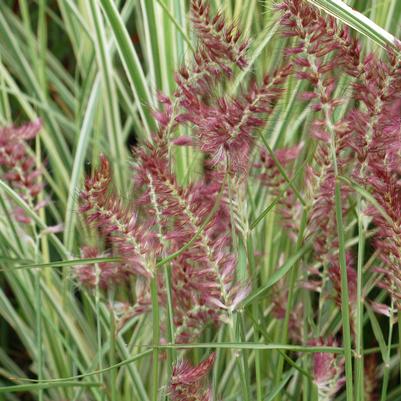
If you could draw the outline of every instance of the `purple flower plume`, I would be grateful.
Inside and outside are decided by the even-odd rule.
[[[212,401],[212,393],[206,382],[206,377],[214,363],[216,354],[212,353],[209,357],[196,366],[192,366],[188,361],[183,360],[174,366],[169,388],[169,394],[172,401]]]
[[[383,166],[376,164],[372,174],[369,178],[369,183],[373,191],[373,195],[376,200],[382,209],[380,210],[374,205],[369,206],[366,212],[373,218],[373,222],[379,230],[375,236],[374,244],[385,267],[379,270],[384,276],[380,286],[388,290],[392,297],[398,309],[401,309],[401,232],[401,188],[397,174],[393,173]]]
[[[160,92],[158,98],[159,102],[163,107],[162,111],[158,110],[153,113],[160,126],[159,137],[168,142],[171,132],[179,125],[191,121],[191,116],[200,109],[205,99],[213,90],[214,86],[226,78],[230,79],[233,75],[233,68],[236,64],[239,68],[243,68],[247,65],[246,54],[248,43],[241,40],[241,33],[235,26],[227,24],[220,13],[214,16],[210,16],[210,8],[204,0],[191,0],[191,14],[193,25],[198,36],[199,42],[198,47],[193,56],[193,60],[182,66],[175,74],[176,88],[171,99]]]
[[[202,224],[211,212],[217,200],[220,191],[227,192],[218,174],[212,182],[199,181],[185,188],[180,186],[171,171],[167,156],[167,151],[149,144],[148,148],[140,149],[137,153],[138,165],[136,179],[136,186],[146,189],[138,201],[138,205],[150,205],[148,212],[155,216],[161,228],[161,234],[165,240],[171,243],[171,252],[178,250],[198,233],[198,237],[189,249],[182,254],[185,261],[190,263],[186,264],[185,273],[188,278],[188,286],[199,293],[203,304],[224,309],[233,308],[247,295],[245,290],[234,285],[235,277],[236,258],[230,250],[231,242],[229,234],[230,221],[226,203],[226,197],[222,196],[221,205],[203,229]]]
[[[0,128],[0,166],[3,170],[2,177],[31,207],[36,207],[35,203],[35,199],[39,193],[43,190],[43,185],[40,180],[42,172],[37,166],[34,157],[28,153],[28,146],[27,142],[35,138],[42,128],[42,124],[39,119],[33,122],[25,124],[19,127],[13,126]],[[14,211],[16,219],[24,223],[29,223],[30,220],[21,209],[17,208]]]
[[[225,22],[221,13],[216,14],[213,18],[210,14],[210,7],[205,0],[191,0],[191,6],[192,22],[202,46],[207,52],[212,61],[219,63],[227,59],[236,64],[241,68],[247,67],[247,62],[245,55],[248,45],[248,41],[241,41],[241,33],[233,23],[229,25]]]
[[[285,36],[294,37],[298,39],[296,46],[287,52],[294,65],[294,70],[298,78],[307,81],[311,88],[301,96],[304,100],[311,102],[311,108],[317,115],[310,128],[310,135],[319,142],[314,155],[313,163],[307,167],[307,175],[308,196],[312,201],[312,207],[308,223],[309,233],[315,236],[314,246],[315,252],[320,259],[327,262],[331,261],[332,251],[338,244],[337,238],[334,198],[336,180],[331,151],[332,144],[334,144],[338,170],[341,172],[353,164],[353,155],[347,155],[343,152],[347,145],[345,139],[349,130],[348,121],[344,118],[336,118],[335,111],[342,102],[341,98],[336,97],[335,93],[337,78],[336,74],[345,70],[353,77],[357,77],[361,74],[360,49],[359,43],[351,37],[348,28],[339,26],[334,18],[323,16],[318,9],[303,0],[285,0],[278,7],[282,13],[281,22]],[[348,208],[348,200],[349,190],[343,189],[341,194],[344,213]]]
[[[320,400],[330,401],[334,399],[335,394],[341,389],[345,382],[345,377],[343,376],[344,368],[344,362],[343,357],[340,357],[335,354],[329,353],[318,352],[313,354],[313,373],[314,381],[317,387]],[[326,339],[328,340],[318,339],[310,341],[309,344],[315,346],[337,346],[337,342],[331,338]]]
[[[198,104],[198,109],[188,109],[187,119],[195,125],[200,148],[204,152],[210,155],[212,164],[223,162],[231,170],[235,172],[242,172],[247,170],[249,157],[254,138],[253,134],[255,130],[265,125],[265,119],[271,112],[274,105],[282,94],[282,86],[291,71],[291,66],[287,65],[276,72],[271,76],[266,75],[262,84],[258,86],[254,81],[249,87],[248,91],[241,97],[230,99],[223,98],[217,99],[212,105]]]
[[[118,254],[122,256],[129,269],[133,273],[148,277],[154,274],[153,267],[155,255],[159,250],[159,245],[156,237],[149,229],[150,223],[144,224],[140,224],[136,213],[129,207],[125,206],[121,200],[116,196],[111,187],[111,174],[109,162],[105,156],[101,154],[99,167],[92,177],[88,177],[85,182],[85,187],[80,196],[80,212],[85,214],[87,222],[97,227],[103,236],[108,238],[111,242],[118,250]]]
[[[175,140],[176,144],[197,146],[210,157],[212,165],[222,164],[222,170],[227,168],[234,173],[247,171],[249,158],[254,140],[253,135],[256,129],[263,127],[274,106],[281,95],[283,85],[291,70],[291,66],[287,65],[270,75],[266,75],[261,84],[252,83],[241,96],[231,98],[214,96],[215,86],[224,82],[225,78],[232,78],[234,64],[243,69],[247,64],[245,56],[248,45],[240,40],[241,35],[234,25],[227,25],[220,13],[211,17],[209,6],[202,0],[192,0],[191,5],[191,13],[194,26],[199,38],[199,48],[194,57],[194,61],[181,67],[175,75],[177,88],[171,99],[159,93],[159,101],[164,108],[153,113],[160,126],[159,138],[167,142],[172,131],[182,124],[189,124],[195,127],[193,139],[188,138]]]
[[[110,262],[100,262],[98,265],[99,270],[97,279],[96,264],[85,264],[77,266],[75,270],[75,273],[79,282],[87,288],[95,288],[98,280],[98,284],[100,288],[106,288],[113,284],[117,284],[125,282],[129,274],[130,273],[128,267],[120,263]],[[93,246],[84,246],[81,250],[81,257],[86,259],[89,258],[97,258],[109,256],[107,253],[103,253],[97,248]]]

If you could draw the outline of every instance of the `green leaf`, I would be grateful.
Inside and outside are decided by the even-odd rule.
[[[48,263],[36,264],[30,264],[15,266],[8,269],[1,269],[0,271],[17,270],[26,270],[40,268],[40,269],[45,268],[50,268],[74,266],[82,265],[87,264],[93,264],[109,262],[121,262],[121,258],[115,257],[101,257],[99,258],[93,258],[69,260],[52,262]]]
[[[366,309],[368,313],[369,319],[371,323],[372,329],[375,337],[379,345],[380,350],[382,357],[383,360],[385,361],[387,357],[387,352],[388,352],[386,343],[379,323],[374,313],[370,307],[366,305]]]
[[[0,394],[16,392],[36,391],[41,389],[45,389],[61,387],[99,387],[104,384],[97,382],[91,382],[69,381],[64,381],[66,382],[52,383],[25,384],[10,386],[0,387]]]
[[[396,38],[388,32],[376,24],[371,20],[359,12],[353,9],[342,1],[340,0],[307,0],[312,4],[322,9],[326,12],[362,34],[369,38],[382,47],[390,46],[394,47],[396,43]]]
[[[336,353],[342,354],[344,350],[342,347],[318,346],[305,346],[299,345],[277,344],[269,344],[246,342],[238,342],[240,343],[233,342],[215,343],[202,343],[180,344],[167,344],[158,346],[159,349],[167,349],[171,348],[176,349],[205,349],[209,348],[214,349],[233,349],[264,350],[284,350],[298,352],[303,352],[314,353],[318,352],[327,353]]]
[[[306,252],[310,249],[311,245],[312,244],[308,243],[303,246],[296,254],[292,256],[271,276],[266,284],[250,295],[244,300],[241,306],[245,307],[250,304],[255,300],[264,295],[266,291],[274,285],[287,274],[290,270]]]
[[[131,86],[132,91],[136,100],[136,103],[144,123],[149,139],[150,137],[150,132],[156,128],[154,120],[150,112],[150,108],[154,105],[139,58],[129,36],[128,32],[119,13],[114,1],[110,0],[100,0],[106,16],[109,22],[114,36],[116,40],[119,53]]]

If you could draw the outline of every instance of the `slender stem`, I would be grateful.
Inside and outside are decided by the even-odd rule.
[[[171,266],[167,266],[164,270],[164,275],[166,288],[167,300],[167,313],[168,339],[170,343],[175,343],[175,333],[173,308],[172,293],[171,289],[172,285],[171,280]],[[167,356],[168,372],[170,377],[172,373],[172,368],[173,362],[176,358],[176,351],[172,349],[167,351]]]
[[[221,376],[219,376],[220,371],[219,370],[221,364],[222,356],[222,349],[218,349],[214,352],[216,352],[216,359],[213,367],[212,382],[213,400],[218,400],[218,387],[219,381],[221,384]],[[217,338],[217,343],[221,343],[223,339],[224,334],[224,330],[222,329],[218,331]]]
[[[382,388],[380,401],[387,401],[387,394],[389,381],[390,367],[391,346],[392,340],[393,331],[394,323],[394,303],[392,299],[389,320],[389,330],[387,348],[387,353],[386,358],[384,361],[384,368],[383,373]]]
[[[363,369],[364,363],[362,354],[363,340],[363,296],[362,292],[363,282],[363,266],[364,260],[365,238],[365,233],[363,223],[361,200],[360,194],[358,195],[357,202],[358,226],[358,250],[357,273],[357,294],[356,317],[355,344],[356,350],[356,359],[355,363],[356,371],[355,378],[356,384],[355,395],[356,401],[363,401],[364,397],[364,384]]]
[[[35,277],[35,298],[36,320],[36,344],[38,356],[37,359],[38,368],[37,366],[38,375],[38,381],[43,380],[43,362],[42,325],[42,311],[41,288],[41,270],[34,273]],[[43,389],[38,389],[38,400],[41,401],[43,400]]]
[[[241,354],[242,358],[235,356],[237,366],[240,376],[242,392],[244,401],[251,401],[247,377],[247,359],[246,350],[241,350]],[[229,319],[229,333],[232,342],[242,343],[242,339],[238,329],[239,325],[238,325],[236,320],[232,314]],[[238,320],[238,313],[237,316]]]
[[[399,337],[398,346],[399,360],[400,366],[399,365],[400,372],[399,370],[400,378],[400,383],[401,381],[401,313],[399,309],[397,312],[398,334],[398,339]]]
[[[253,242],[252,233],[248,228],[247,243],[248,263],[249,263],[252,280],[253,288],[257,288],[256,270],[256,266]],[[263,397],[262,388],[261,371],[261,367],[260,352],[256,351],[255,354],[255,365],[256,381],[256,385],[257,401],[262,401]],[[259,313],[256,301],[252,302],[252,314],[253,318],[257,323],[259,320]],[[257,342],[260,340],[255,327],[254,334],[254,341]]]
[[[352,360],[352,344],[350,324],[348,282],[346,258],[346,252],[344,230],[342,211],[341,188],[341,184],[338,178],[339,175],[337,162],[336,147],[336,136],[333,124],[331,120],[329,106],[324,103],[323,108],[327,128],[330,134],[330,149],[335,179],[335,208],[336,214],[337,232],[339,243],[339,257],[341,281],[341,305],[343,329],[343,337],[345,352],[346,396],[348,401],[353,401],[353,383]]]
[[[158,347],[160,343],[160,320],[158,298],[158,293],[157,278],[155,274],[151,281],[151,295],[152,307],[153,329],[153,355],[152,378],[152,392],[151,401],[157,401],[158,397],[159,383],[159,351]]]
[[[346,259],[346,252],[344,230],[342,211],[341,188],[341,184],[338,178],[339,174],[337,160],[336,134],[330,113],[330,106],[324,103],[323,108],[327,129],[330,134],[330,149],[334,173],[335,179],[335,203],[337,231],[339,242],[339,257],[341,280],[341,303],[343,330],[343,338],[345,350],[345,365],[347,401],[353,401],[353,383],[352,360],[352,344],[350,324],[348,283]]]
[[[104,383],[102,369],[103,371],[102,354],[102,344],[101,321],[100,298],[100,266],[97,264],[95,265],[96,273],[95,301],[96,323],[97,345],[98,368],[99,372],[98,378],[100,383]],[[105,394],[103,391],[100,399],[105,400]]]
[[[353,401],[353,385],[352,362],[352,345],[350,325],[349,306],[349,297],[347,277],[346,254],[343,221],[342,217],[341,194],[340,182],[336,181],[335,188],[335,199],[336,213],[337,227],[339,242],[339,257],[341,277],[341,305],[343,329],[343,337],[345,352],[345,363],[346,385],[346,389],[347,401]]]
[[[110,362],[110,366],[116,365],[116,338],[117,334],[115,322],[115,317],[112,308],[110,308],[110,353],[109,358]],[[111,397],[111,401],[117,401],[117,369],[113,369],[110,373],[110,379]]]
[[[242,380],[244,384],[244,400],[249,401],[252,399],[251,394],[249,369],[248,365],[249,355],[248,350],[241,350],[242,359],[240,363],[242,374]],[[236,321],[237,325],[237,338],[242,342],[246,342],[244,324],[242,316],[242,312],[238,312]]]
[[[283,343],[287,343],[290,317],[292,312],[295,297],[296,282],[298,275],[299,260],[291,271],[289,279],[288,290],[288,295],[286,311],[284,320],[283,324],[283,328],[282,332],[280,336]],[[299,234],[297,240],[296,247],[295,251],[298,252],[301,248],[303,242],[307,219],[307,212],[305,208],[302,215]],[[278,385],[282,377],[284,366],[284,358],[280,355],[278,360],[278,364],[275,377],[275,385]]]

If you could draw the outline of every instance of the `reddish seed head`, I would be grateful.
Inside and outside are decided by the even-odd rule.
[[[345,383],[345,379],[343,375],[344,367],[344,361],[342,357],[338,357],[336,354],[325,352],[326,353],[318,352],[313,354],[313,377],[318,389],[319,396],[323,400],[331,400],[338,391]],[[311,340],[308,344],[315,346],[337,346],[336,341],[329,337],[327,340],[319,339]]]
[[[114,284],[117,284],[123,282],[127,279],[129,272],[126,265],[125,267],[122,263],[106,262],[101,262],[97,264],[99,270],[97,273],[95,264],[88,264],[77,266],[75,270],[75,273],[78,280],[83,286],[93,289],[98,284],[100,288],[106,288]],[[81,257],[85,259],[99,258],[109,256],[107,253],[101,253],[96,247],[86,246],[81,249]]]
[[[27,141],[34,139],[38,134],[43,126],[40,119],[36,120],[36,121],[22,125],[18,127],[14,126],[0,128],[0,166],[3,172],[3,178],[31,207],[35,207],[35,199],[39,193],[43,190],[43,184],[39,181],[42,174],[41,169],[36,167],[36,163],[34,159],[28,152],[28,145]],[[15,215],[18,221],[24,223],[29,223],[31,220],[19,208],[15,208]]]
[[[194,114],[192,121],[196,126],[201,150],[210,155],[211,162],[215,165],[228,165],[230,170],[235,173],[244,173],[249,169],[248,160],[253,144],[254,132],[265,124],[266,117],[270,114],[275,104],[281,95],[281,88],[290,72],[291,66],[285,66],[271,76],[266,76],[262,84],[258,86],[252,82],[247,92],[240,98],[229,100],[224,98],[218,99],[215,106],[203,105],[196,110],[187,109]]]
[[[208,54],[211,59],[220,64],[228,61],[234,63],[240,68],[245,68],[247,65],[245,54],[249,44],[245,41],[241,43],[239,40],[241,35],[234,25],[227,25],[219,12],[215,17],[210,17],[209,8],[204,1],[193,0],[191,3],[192,21],[197,33],[202,46]]]
[[[212,401],[212,397],[210,388],[207,385],[205,380],[207,375],[214,363],[216,354],[212,353],[209,357],[196,366],[192,366],[188,361],[182,361],[174,366],[169,388],[169,393],[172,401]]]
[[[160,251],[160,246],[156,236],[150,229],[151,222],[144,224],[140,224],[137,219],[137,216],[131,205],[126,206],[122,201],[115,193],[112,187],[112,177],[109,163],[105,155],[100,155],[100,165],[93,175],[93,177],[88,177],[85,182],[85,188],[80,195],[80,212],[84,214],[87,222],[99,229],[102,235],[109,240],[116,248],[120,257],[124,258],[124,263],[128,266],[128,270],[133,273],[148,277],[153,276],[153,268],[152,261],[154,257]]]

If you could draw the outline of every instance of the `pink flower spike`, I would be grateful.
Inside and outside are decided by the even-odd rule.
[[[146,277],[150,277],[154,274],[151,262],[160,249],[157,237],[149,228],[147,224],[139,224],[137,220],[137,216],[131,205],[125,205],[121,199],[116,195],[112,187],[112,179],[111,168],[108,159],[103,155],[100,156],[100,165],[92,177],[88,177],[85,182],[85,187],[80,196],[80,211],[85,217],[87,222],[100,230],[101,234],[109,239],[132,272]]]
[[[172,144],[176,145],[177,146],[193,146],[194,144],[194,140],[192,137],[186,136],[182,136],[172,140]]]
[[[203,361],[197,366],[193,366],[187,361],[181,361],[174,366],[169,388],[169,394],[172,400],[173,401],[212,401],[212,394],[210,388],[204,383],[207,375],[214,363],[216,356],[213,352],[208,358]]]
[[[236,309],[238,305],[240,305],[245,299],[248,296],[252,289],[252,287],[251,283],[246,284],[248,285],[241,285],[234,293],[234,297],[230,305],[230,310],[232,311]]]
[[[390,308],[389,306],[384,304],[371,301],[370,304],[370,305],[375,312],[382,315],[389,317],[391,316]]]
[[[60,224],[52,226],[50,226],[41,231],[41,235],[54,234],[59,233],[64,231],[64,224],[60,223]]]
[[[344,362],[343,357],[339,357],[334,354],[326,352],[324,353],[318,352],[313,354],[313,376],[318,389],[319,399],[326,400],[331,400],[341,387],[344,385],[345,381],[343,374],[344,368]],[[309,341],[309,344],[315,346],[320,346],[324,345],[329,346],[337,346],[336,341],[329,337],[327,340],[320,339],[316,339]]]
[[[41,181],[42,169],[36,165],[35,158],[28,153],[29,148],[28,141],[34,139],[39,133],[42,127],[41,119],[38,119],[33,122],[24,124],[18,127],[12,126],[0,128],[0,160],[1,178],[7,182],[29,205],[35,208],[36,197],[43,189],[43,185]],[[15,212],[16,220],[27,225],[31,221],[20,208],[16,208]]]

